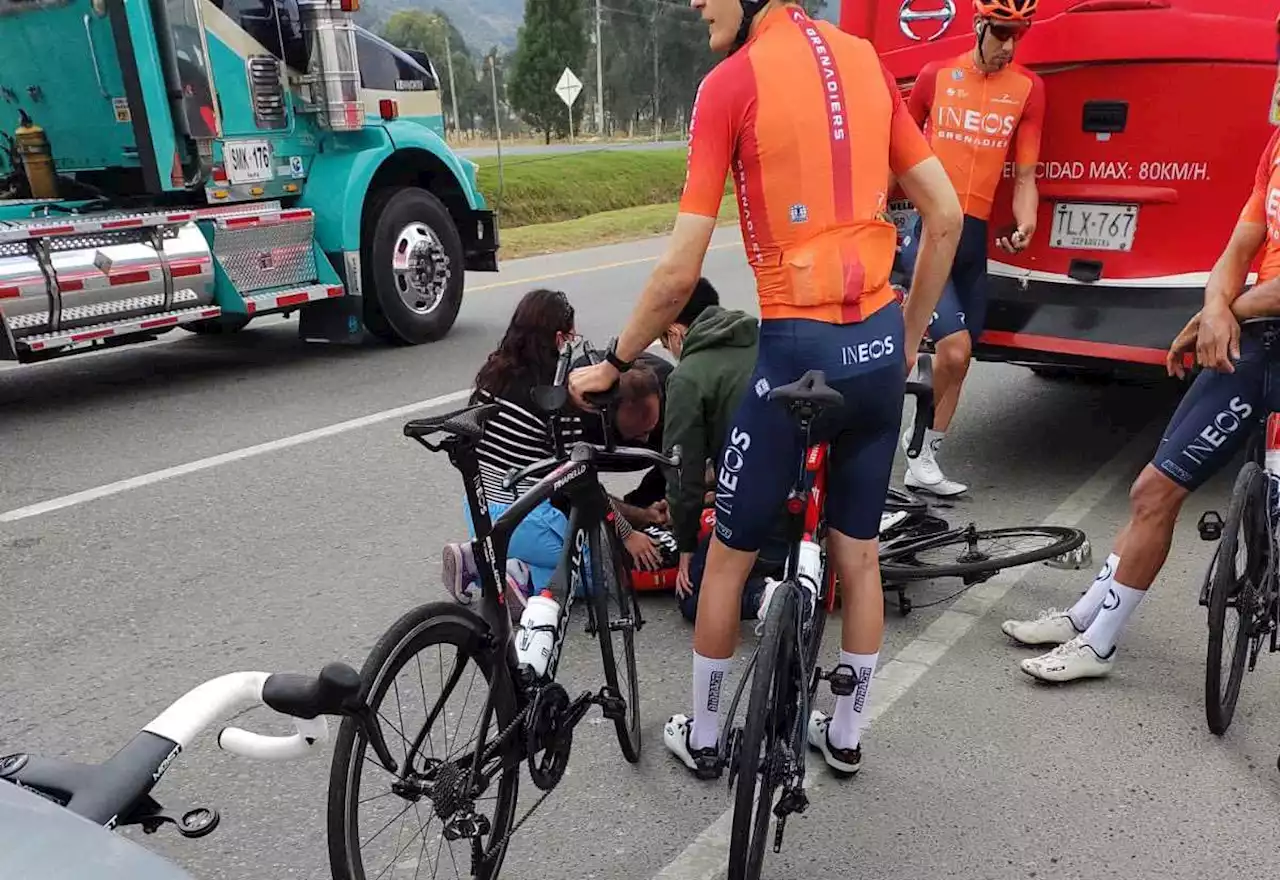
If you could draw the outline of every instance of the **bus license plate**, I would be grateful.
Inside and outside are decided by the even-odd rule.
[[[271,181],[274,177],[273,156],[270,142],[263,140],[227,141],[224,147],[225,168],[230,183],[234,185]]]
[[[1050,241],[1052,247],[1061,249],[1131,251],[1133,244],[1139,210],[1138,205],[1100,204],[1059,202],[1055,204]]]

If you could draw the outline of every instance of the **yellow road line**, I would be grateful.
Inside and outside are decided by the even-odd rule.
[[[466,288],[466,292],[477,292],[519,285],[537,283],[549,280],[657,261],[662,254],[637,258],[558,272],[503,281]],[[721,244],[711,245],[707,251],[712,251],[741,246],[739,241]]]

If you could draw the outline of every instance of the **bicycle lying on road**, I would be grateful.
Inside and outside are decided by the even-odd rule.
[[[761,635],[727,711],[720,741],[731,789],[736,786],[729,851],[728,880],[759,880],[771,816],[777,819],[772,851],[779,853],[788,815],[804,812],[809,803],[804,787],[808,719],[819,681],[827,680],[834,695],[852,695],[859,683],[852,670],[839,666],[824,672],[818,663],[825,623],[836,602],[835,573],[827,567],[825,509],[828,443],[812,443],[812,425],[824,409],[844,403],[840,393],[826,385],[822,371],[809,371],[797,381],[771,390],[767,398],[786,406],[805,438],[805,451],[785,507],[791,545],[782,580],[768,602]],[[944,576],[985,579],[1005,567],[1058,558],[1082,546],[1086,536],[1078,530],[1052,526],[979,531],[974,528],[919,533],[933,528],[913,497],[900,492],[896,497],[912,508],[913,523],[900,523],[899,542],[891,538],[881,553],[881,570],[892,579],[911,581]],[[908,392],[918,400],[916,445],[920,442],[933,403],[928,361],[922,356],[921,381],[908,383]],[[1009,539],[1017,535],[1048,540],[1041,548],[999,556],[987,552],[984,542]],[[751,691],[743,727],[734,722],[737,705],[749,680]],[[928,562],[928,551],[940,551],[940,560]]]
[[[1225,521],[1214,511],[1207,511],[1197,524],[1202,539],[1218,542],[1201,589],[1199,604],[1207,609],[1208,636],[1205,675],[1205,707],[1207,724],[1214,734],[1223,735],[1231,724],[1245,671],[1254,670],[1265,639],[1272,654],[1280,648],[1280,575],[1277,571],[1280,487],[1280,470],[1274,462],[1280,446],[1280,402],[1272,398],[1280,391],[1275,364],[1268,364],[1261,406],[1251,419],[1254,427],[1246,448],[1245,461],[1237,474]],[[1270,358],[1280,346],[1280,319],[1267,318],[1242,321],[1241,334],[1258,334]],[[1226,631],[1229,618],[1235,620],[1235,633],[1227,649]]]
[[[634,635],[644,625],[614,526],[612,509],[598,473],[680,467],[679,447],[669,457],[646,449],[615,446],[606,426],[606,444],[566,443],[553,429],[555,455],[507,475],[505,485],[511,488],[530,476],[541,478],[495,521],[490,518],[479,475],[478,444],[498,404],[481,404],[404,425],[404,433],[434,452],[443,450],[462,476],[477,537],[471,544],[481,580],[480,614],[454,602],[430,602],[406,612],[380,639],[363,665],[363,697],[404,746],[404,764],[383,792],[361,793],[366,733],[359,725],[344,722],[337,739],[331,773],[328,829],[331,867],[335,880],[371,880],[393,865],[416,869],[430,849],[438,857],[443,845],[465,840],[470,877],[497,878],[511,837],[559,783],[568,768],[574,730],[594,705],[613,721],[623,757],[637,763],[641,745]],[[515,637],[503,590],[507,550],[512,533],[535,507],[555,495],[566,499],[571,509],[564,548],[549,589],[529,603],[543,602],[544,623]],[[586,631],[599,639],[605,685],[572,699],[555,678],[579,584],[588,598]],[[404,840],[397,834],[389,864],[366,867],[362,849],[412,809],[426,822],[441,821],[439,841],[428,838],[425,824]],[[553,384],[533,390],[538,407],[554,421],[570,405],[565,381],[574,350],[568,342],[562,349]],[[408,687],[421,690],[424,724],[415,732],[405,723],[397,674],[414,662],[418,668]],[[514,817],[522,762],[542,795],[517,822]],[[422,661],[429,651],[440,656],[439,696],[430,707]],[[464,716],[478,672],[488,692],[469,734]],[[390,802],[389,821],[373,820],[374,835],[360,839],[362,813]],[[444,711],[445,701],[459,688],[467,664],[474,665],[461,710]],[[455,737],[445,729],[442,750],[431,735],[434,723],[459,718]],[[617,392],[591,400],[606,413]],[[390,691],[397,702],[392,718],[381,707]],[[449,846],[453,871],[462,871]],[[446,651],[452,664],[446,675]]]
[[[242,671],[214,678],[189,691],[139,731],[125,746],[102,764],[85,764],[18,753],[0,757],[0,780],[34,793],[107,830],[138,824],[150,835],[169,822],[186,838],[200,838],[212,832],[219,823],[219,811],[201,806],[167,811],[150,793],[185,748],[210,725],[247,705],[262,704],[293,719],[297,732],[289,736],[264,736],[233,727],[223,728],[216,741],[223,750],[245,757],[267,760],[287,760],[303,756],[328,739],[327,715],[344,716],[350,725],[369,732],[375,752],[391,773],[396,767],[367,706],[360,700],[361,677],[346,664],[331,663],[316,676]],[[62,860],[64,854],[7,853],[5,858]],[[95,876],[87,863],[77,876]],[[90,852],[101,842],[85,840]]]

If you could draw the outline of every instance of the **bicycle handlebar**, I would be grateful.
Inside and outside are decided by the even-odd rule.
[[[277,736],[258,734],[235,727],[226,727],[218,734],[218,746],[224,750],[248,758],[271,760],[291,759],[305,754],[329,737],[326,715],[350,715],[362,724],[378,757],[389,770],[395,766],[377,724],[368,724],[370,711],[360,696],[361,680],[359,674],[346,664],[330,663],[316,677],[248,671],[227,674],[207,681],[180,697],[143,729],[173,742],[186,749],[194,738],[218,719],[248,705],[261,704],[292,718],[296,731],[293,735]]]

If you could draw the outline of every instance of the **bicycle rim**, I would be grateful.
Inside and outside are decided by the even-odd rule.
[[[883,579],[895,582],[914,581],[950,577],[965,577],[997,572],[1003,569],[1047,560],[1078,548],[1085,540],[1085,534],[1078,529],[1054,526],[1035,526],[982,530],[962,530],[887,549],[881,553],[880,569]]]
[[[754,669],[746,720],[739,751],[727,880],[758,880],[763,862],[775,792],[783,777],[785,752],[791,747],[796,695],[794,685],[796,616],[798,611],[796,587],[787,582],[777,588],[770,603]]]
[[[638,763],[642,745],[639,711],[639,692],[635,648],[635,624],[639,615],[633,588],[629,576],[619,570],[620,550],[615,544],[609,524],[601,522],[595,533],[589,536],[593,606],[606,684],[614,696],[622,699],[625,705],[622,716],[614,719],[620,749],[628,762]]]
[[[1255,462],[1249,461],[1242,467],[1237,477],[1211,577],[1208,620],[1209,636],[1206,649],[1205,692],[1206,721],[1213,734],[1222,735],[1230,726],[1239,694],[1252,635],[1252,615],[1257,595],[1257,586],[1265,581],[1269,560],[1265,505],[1266,476]],[[1234,622],[1233,633],[1228,643],[1227,632],[1229,622]]]
[[[516,716],[515,696],[505,678],[494,679],[494,667],[503,655],[484,650],[485,623],[452,603],[431,603],[405,613],[379,640],[364,663],[362,696],[374,709],[389,748],[401,771],[409,760],[409,750],[427,720],[428,707],[434,707],[451,682],[448,697],[409,765],[426,775],[429,768],[457,762],[484,741],[492,741]],[[430,794],[413,801],[391,791],[395,778],[382,767],[352,718],[340,725],[331,765],[327,822],[331,870],[335,880],[395,880],[403,877],[439,875],[496,878],[505,854],[505,845],[471,874],[470,840],[446,841]],[[492,830],[481,841],[485,849],[505,837],[512,825],[518,792],[519,766],[504,771],[476,800],[475,809],[489,820]],[[479,729],[488,688],[494,688],[494,714],[483,737]],[[421,703],[411,697],[420,688]]]

